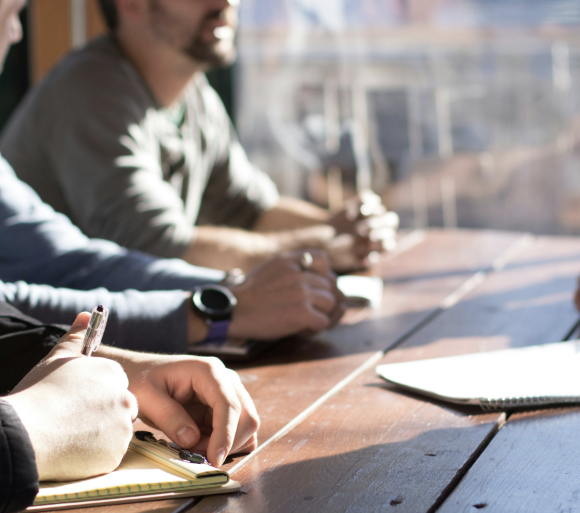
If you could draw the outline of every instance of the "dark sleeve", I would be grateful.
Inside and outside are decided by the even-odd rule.
[[[24,282],[5,283],[0,279],[0,302],[4,302],[14,307],[23,313],[47,324],[72,324],[77,314],[83,311],[91,311],[97,305],[103,305],[111,311],[102,343],[128,349],[153,352],[182,353],[186,351],[187,331],[187,314],[185,293],[179,290],[142,292],[134,290],[128,290],[121,292],[111,292],[104,288],[85,291],[57,288],[46,285],[29,284]],[[3,346],[1,333],[0,336],[0,396],[2,392],[2,359],[8,348]],[[1,309],[0,307],[0,333],[2,324]],[[22,344],[10,344],[15,349]]]
[[[43,359],[66,332],[64,328],[59,326],[44,324],[26,315],[7,303],[0,301],[0,396],[5,395],[11,391],[25,375]]]
[[[28,435],[17,414],[8,402],[0,399],[0,513],[11,513],[21,511],[32,504],[39,490],[39,484],[34,452]]]

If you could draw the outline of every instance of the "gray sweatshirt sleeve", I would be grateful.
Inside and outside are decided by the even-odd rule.
[[[28,284],[23,282],[7,283],[0,281],[0,300],[12,305],[27,315],[46,323],[71,325],[80,311],[91,311],[97,305],[102,305],[110,309],[109,320],[102,343],[128,349],[169,353],[183,353],[186,349],[187,332],[186,307],[186,297],[184,291],[159,291],[141,292],[133,290],[112,293],[103,288],[86,291],[82,291],[39,285]]]
[[[78,65],[63,81],[63,89],[78,92],[71,100],[61,93],[58,114],[46,116],[46,120],[58,119],[57,129],[47,126],[43,132],[55,134],[43,145],[56,174],[72,220],[88,235],[113,241],[125,247],[168,258],[181,257],[195,239],[195,225],[223,225],[251,229],[261,213],[277,205],[279,198],[277,188],[267,175],[249,162],[220,99],[203,77],[199,77],[200,88],[190,86],[187,93],[190,116],[185,132],[192,133],[199,132],[200,144],[194,144],[192,136],[185,136],[181,144],[187,144],[186,173],[177,189],[170,182],[178,177],[168,178],[167,146],[179,145],[178,138],[168,137],[174,130],[162,110],[154,107],[142,86],[127,68],[129,64],[106,67],[95,58]],[[192,97],[199,93],[201,97],[199,110],[195,115]],[[191,212],[199,202],[198,216]],[[173,148],[177,155],[183,154]]]

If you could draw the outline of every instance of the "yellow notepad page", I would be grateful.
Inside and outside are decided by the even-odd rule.
[[[185,471],[179,472],[150,459],[138,453],[130,447],[118,468],[111,473],[79,481],[65,482],[42,482],[33,506],[61,503],[70,501],[74,502],[88,500],[145,495],[158,493],[162,491],[173,491],[180,492],[194,489],[205,488],[211,489],[220,487],[228,482],[229,478],[227,474],[207,465],[199,464],[189,464],[194,470],[190,472]],[[197,477],[200,473],[206,477]]]

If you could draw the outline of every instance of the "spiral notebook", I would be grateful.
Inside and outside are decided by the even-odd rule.
[[[377,373],[387,381],[408,390],[441,400],[464,405],[476,405],[487,410],[507,409],[560,404],[580,404],[580,340],[520,348],[408,362],[381,365],[377,367]]]
[[[222,493],[237,492],[240,488],[239,482],[231,481],[228,472],[204,464],[192,463],[182,460],[169,449],[152,445],[133,437],[128,450],[119,467],[111,473],[77,481],[65,482],[42,482],[33,506],[29,507],[26,511],[42,511],[89,507],[129,502],[140,502],[148,500],[170,499],[200,495],[210,495]]]

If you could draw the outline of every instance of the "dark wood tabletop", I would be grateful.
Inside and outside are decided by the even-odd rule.
[[[242,493],[194,499],[189,512],[373,512],[378,511],[431,512],[482,511],[512,512],[580,511],[580,482],[577,471],[580,458],[580,408],[544,409],[517,414],[509,411],[486,413],[479,409],[455,406],[400,391],[376,377],[376,364],[405,361],[554,342],[570,336],[579,317],[571,302],[580,270],[580,238],[536,237],[520,233],[430,230],[403,235],[398,250],[388,255],[370,272],[384,278],[384,296],[381,310],[363,309],[349,311],[341,325],[312,339],[289,339],[281,342],[252,362],[235,367],[254,400],[261,418],[260,447],[252,454],[229,458],[226,467],[242,486]],[[184,499],[78,510],[87,513],[91,509],[103,513],[159,511],[169,513],[184,503]]]

